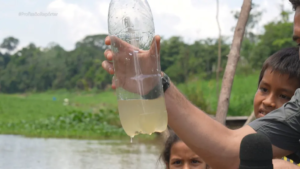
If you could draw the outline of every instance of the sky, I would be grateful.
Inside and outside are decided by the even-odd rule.
[[[81,40],[88,35],[101,34],[108,34],[107,18],[110,0],[42,0],[13,0],[15,1],[0,0],[0,42],[7,37],[12,36],[20,40],[19,49],[26,46],[31,43],[41,47],[46,47],[51,43],[57,43],[66,50],[74,50],[76,42]],[[216,21],[216,1],[212,0],[148,0],[153,16],[155,28],[155,34],[168,38],[172,36],[181,36],[186,43],[192,43],[196,40],[207,38],[216,38],[218,35],[218,29]],[[231,11],[238,10],[241,8],[243,0],[219,0],[220,4],[219,8],[220,10],[219,18],[223,36],[233,36],[232,28],[237,24]],[[259,5],[259,9],[264,12],[256,30],[258,33],[263,31],[262,25],[278,18],[281,9],[279,4],[284,4],[284,8],[292,11],[292,8],[288,0],[253,0],[253,2]],[[29,14],[34,14],[40,16],[29,16]]]

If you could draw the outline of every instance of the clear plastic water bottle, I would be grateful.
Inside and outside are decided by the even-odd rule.
[[[111,0],[109,9],[108,20],[108,28],[111,41],[111,48],[114,54],[113,58],[115,75],[113,79],[117,88],[116,91],[118,99],[118,104],[119,114],[122,126],[126,133],[132,138],[137,134],[151,134],[154,132],[161,132],[165,130],[167,126],[167,115],[161,78],[161,73],[159,52],[157,46],[154,36],[155,32],[154,24],[151,10],[147,1],[145,0]]]

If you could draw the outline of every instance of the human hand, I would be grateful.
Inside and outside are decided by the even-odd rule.
[[[112,88],[115,89],[118,87],[122,87],[126,90],[136,93],[142,94],[146,94],[158,83],[157,78],[160,74],[160,59],[159,55],[160,45],[160,36],[155,36],[153,40],[149,50],[142,50],[114,36],[110,36],[105,39],[105,45],[112,45],[112,49],[107,49],[104,53],[107,60],[102,62],[102,67],[109,73],[115,75],[112,84]]]

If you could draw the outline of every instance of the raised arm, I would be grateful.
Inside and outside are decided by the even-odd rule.
[[[172,83],[165,93],[165,99],[168,115],[168,122],[170,126],[187,145],[195,152],[199,155],[214,169],[231,169],[238,168],[239,162],[239,149],[242,138],[247,135],[256,132],[249,125],[236,130],[231,130],[227,128],[207,115],[206,113],[199,109],[186,99],[186,98]],[[114,74],[113,63],[109,61],[113,60],[114,54],[111,50],[108,50],[104,53],[107,60],[102,63],[104,69],[111,74]],[[281,157],[290,153],[279,148],[273,147],[275,157]],[[159,50],[159,42],[160,38],[156,35],[155,40],[158,46],[157,47]],[[152,52],[143,52],[141,56],[147,58],[147,54]],[[110,39],[106,38],[106,45],[110,45]],[[129,90],[133,87],[127,83]],[[145,62],[150,63],[146,58]],[[115,84],[113,83],[112,87],[115,88]],[[118,65],[119,67],[123,65]]]
[[[189,147],[206,161],[212,168],[217,169],[229,169],[238,168],[239,162],[239,151],[240,145],[242,138],[248,134],[256,132],[250,127],[246,126],[237,130],[231,130],[227,128],[218,122],[214,120],[187,100],[184,95],[180,93],[176,87],[172,83],[170,87],[166,92],[165,97],[168,114],[168,120],[170,126],[176,133]]]

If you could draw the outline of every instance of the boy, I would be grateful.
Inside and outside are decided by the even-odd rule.
[[[264,116],[270,112],[281,107],[282,105],[290,100],[296,90],[296,89],[300,87],[300,72],[299,49],[296,47],[292,47],[290,48],[286,48],[279,51],[274,54],[267,59],[264,63],[262,69],[260,73],[258,84],[258,89],[255,95],[254,100],[254,112],[257,119]]]
[[[300,72],[299,49],[296,47],[292,47],[283,49],[277,52],[268,58],[264,63],[259,77],[258,88],[254,98],[254,109],[255,117],[258,118],[263,117],[270,112],[281,107],[284,104],[290,100],[294,94],[297,88],[300,88]],[[295,154],[288,157],[297,163],[300,163],[300,158]]]

